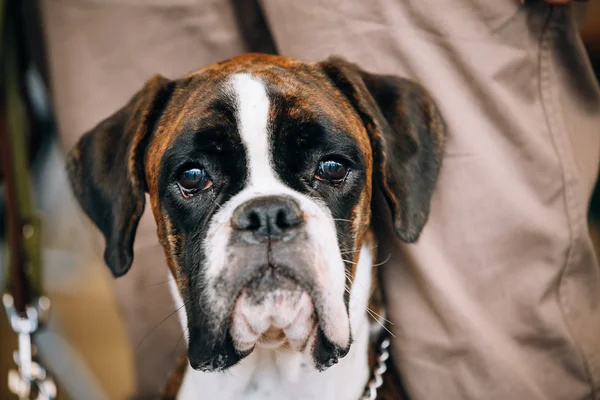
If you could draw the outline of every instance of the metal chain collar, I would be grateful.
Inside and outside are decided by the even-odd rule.
[[[364,393],[359,400],[375,400],[377,397],[377,391],[383,383],[383,375],[387,370],[387,361],[390,356],[389,350],[390,344],[390,338],[384,338],[379,345],[379,351],[376,358],[377,363],[373,371],[373,375],[367,384]]]
[[[32,336],[38,329],[40,324],[46,317],[50,307],[50,300],[44,296],[40,297],[36,307],[26,306],[26,317],[22,317],[16,310],[12,295],[5,293],[2,298],[3,303],[6,310],[9,322],[14,332],[18,333],[18,350],[12,355],[19,371],[9,370],[8,381],[9,390],[21,400],[28,400],[34,397],[37,400],[54,400],[58,392],[55,384],[40,364],[35,361],[32,343]]]

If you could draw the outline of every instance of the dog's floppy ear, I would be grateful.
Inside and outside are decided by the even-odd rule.
[[[318,64],[338,89],[346,96],[362,120],[369,134],[373,151],[374,184],[382,190],[391,211],[395,231],[400,239],[406,242],[416,242],[428,217],[431,197],[436,184],[441,164],[446,133],[445,124],[433,100],[422,87],[411,81],[393,76],[371,74],[362,70],[355,65],[336,56]]]
[[[106,243],[104,259],[115,277],[125,274],[129,269],[133,260],[133,245],[136,228],[144,210],[146,185],[143,164],[145,149],[155,125],[173,90],[174,83],[161,76],[155,74],[125,106],[103,121],[83,136],[67,156],[67,170],[73,191],[81,207],[104,235]]]

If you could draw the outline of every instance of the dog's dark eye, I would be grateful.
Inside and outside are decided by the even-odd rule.
[[[343,164],[337,161],[330,160],[320,161],[316,174],[316,178],[320,180],[327,181],[331,183],[337,184],[342,183],[345,179],[348,173],[348,168]]]
[[[183,171],[179,176],[178,180],[178,184],[182,191],[184,195],[188,196],[202,190],[207,189],[212,186],[212,182],[209,178],[204,168],[190,168]]]

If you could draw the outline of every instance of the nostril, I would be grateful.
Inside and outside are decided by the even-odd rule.
[[[301,221],[300,215],[290,214],[287,209],[279,209],[276,215],[275,222],[276,226],[281,229],[285,229],[293,227],[299,225]]]
[[[248,230],[255,231],[261,228],[261,220],[260,216],[258,212],[252,211],[254,212],[250,212],[248,216],[248,220],[247,224],[245,228]]]
[[[275,221],[277,226],[283,229],[288,228],[290,224],[289,225],[288,219],[286,213],[283,209],[279,209],[276,215],[276,221]]]

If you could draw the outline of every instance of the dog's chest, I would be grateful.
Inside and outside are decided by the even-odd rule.
[[[226,372],[215,374],[208,374],[188,369],[177,397],[178,400],[191,400],[213,398],[228,400],[246,399],[251,400],[272,400],[291,399],[300,400],[357,399],[362,392],[369,373],[366,349],[359,345],[353,348],[347,356],[336,366],[325,372],[308,371],[297,354],[279,354],[270,350],[256,350],[237,366]],[[368,327],[364,326],[363,334],[368,335]]]

